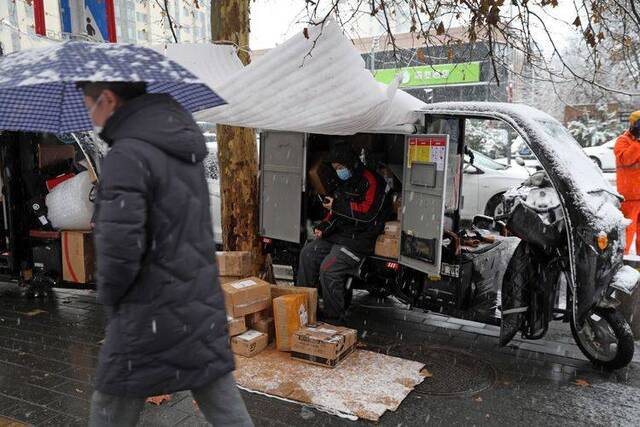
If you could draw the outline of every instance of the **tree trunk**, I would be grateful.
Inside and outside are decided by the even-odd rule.
[[[261,246],[258,237],[257,151],[255,133],[253,129],[233,127],[224,125],[217,125],[217,133],[218,155],[220,179],[223,241],[224,250],[234,251],[239,250],[252,252],[254,256],[256,274],[262,262]],[[212,0],[211,15],[211,25],[213,42],[230,42],[242,48],[237,55],[246,66],[250,60],[248,52],[249,32],[249,0]]]

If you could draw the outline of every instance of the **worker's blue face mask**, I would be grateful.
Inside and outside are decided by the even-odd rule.
[[[352,174],[350,170],[346,168],[343,168],[336,170],[336,172],[339,178],[343,181],[345,181],[351,178]]]

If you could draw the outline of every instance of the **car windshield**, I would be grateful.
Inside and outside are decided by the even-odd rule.
[[[505,165],[496,161],[482,153],[475,150],[471,150],[474,155],[474,165],[483,168],[495,170],[504,170],[509,167]],[[469,157],[465,155],[465,161],[469,163]]]

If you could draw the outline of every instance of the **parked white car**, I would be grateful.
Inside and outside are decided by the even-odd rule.
[[[585,152],[589,157],[593,161],[604,171],[608,171],[615,170],[615,157],[614,150],[616,139],[614,139],[599,145],[590,147],[583,148]]]
[[[479,214],[494,217],[502,213],[503,209],[502,200],[502,194],[509,189],[518,186],[530,176],[525,167],[513,163],[509,165],[502,164],[479,152],[472,150],[474,157],[473,166],[469,162],[469,157],[465,155],[464,173],[462,191],[463,199],[461,213],[461,219],[470,219]]]

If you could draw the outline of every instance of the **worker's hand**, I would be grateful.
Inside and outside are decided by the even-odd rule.
[[[323,207],[328,210],[331,210],[333,205],[334,198],[327,196],[325,196],[323,203]]]
[[[323,234],[321,230],[317,229],[314,229],[314,234],[318,239],[322,238],[322,234]]]

